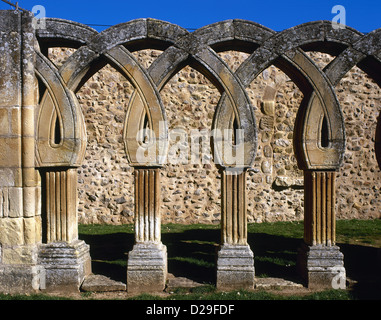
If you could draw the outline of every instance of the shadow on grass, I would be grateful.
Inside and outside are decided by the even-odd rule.
[[[132,248],[134,241],[134,235],[129,233],[114,233],[110,234],[95,235],[83,234],[79,234],[80,239],[85,241],[90,247],[90,254],[92,261],[92,272],[95,274],[100,274],[108,277],[116,281],[126,282],[127,253],[132,250]]]
[[[344,255],[344,265],[346,269],[346,276],[355,282],[350,288],[355,299],[367,300],[372,299],[381,299],[381,262],[378,257],[380,248],[377,248],[368,246],[349,244],[339,244],[338,245],[341,251]]]
[[[297,251],[302,242],[302,240],[298,238],[293,238],[263,233],[248,233],[248,242],[254,253],[254,259],[255,273],[257,277],[275,277],[297,282],[301,281],[297,273],[296,267],[297,255]]]
[[[178,277],[185,277],[194,281],[207,284],[215,284],[216,279],[216,257],[220,236],[220,229],[191,229],[180,232],[166,232],[162,234],[162,242],[167,246],[168,260],[168,272]],[[262,233],[248,233],[248,242],[254,253],[254,262],[256,277],[276,277],[299,282],[301,281],[296,269],[297,251],[302,242],[301,238],[287,237]],[[380,249],[367,246],[338,243],[340,249],[343,253],[347,277],[356,282],[350,287],[354,299],[381,299],[381,280],[380,263],[377,259],[377,255]],[[114,233],[99,235],[80,234],[80,238],[90,245],[93,273],[105,275],[116,281],[126,282],[126,273],[127,253],[132,249],[134,242],[134,235],[130,233]]]
[[[181,232],[166,232],[162,234],[162,242],[167,246],[168,266],[168,272],[177,277],[184,277],[200,283],[215,284],[216,280],[216,258],[220,237],[220,229],[192,229]],[[254,234],[250,233],[248,237],[250,245],[254,253],[256,276],[278,277],[293,280],[297,277],[295,266],[297,248],[300,243],[300,239],[289,238],[261,233]],[[113,233],[111,234],[97,235],[81,234],[80,238],[90,245],[90,253],[92,260],[92,267],[93,273],[104,275],[114,280],[126,282],[126,271],[127,253],[132,249],[134,241],[133,233]]]
[[[212,229],[204,229],[200,230],[186,230],[181,233],[166,233],[162,235],[162,242],[167,246],[168,260],[168,272],[177,277],[184,277],[200,283],[215,284],[216,279],[216,252],[220,238],[220,230]]]

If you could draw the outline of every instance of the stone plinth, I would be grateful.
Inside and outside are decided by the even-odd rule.
[[[134,245],[133,250],[129,252],[127,266],[127,291],[130,293],[155,292],[163,291],[165,288],[165,284],[167,276],[167,247],[160,243],[159,244],[153,243],[138,243]]]
[[[314,289],[346,289],[346,272],[344,266],[344,256],[340,251],[338,246],[326,246],[322,245],[308,246],[304,243],[298,251],[298,259],[297,263],[300,274],[308,287]]]
[[[76,240],[71,243],[61,242],[57,242],[44,245],[41,246],[39,254],[39,262],[41,266],[45,268],[46,279],[45,280],[45,287],[46,291],[51,292],[57,291],[62,292],[78,291],[85,277],[91,273],[91,260],[89,251],[89,247],[84,241]]]
[[[45,277],[44,279],[45,273],[43,268],[39,266],[15,265],[0,265],[0,292],[11,294],[16,294],[35,293],[44,287]]]
[[[105,292],[122,291],[126,291],[126,284],[118,281],[113,280],[105,276],[101,275],[98,275],[92,274],[88,276],[87,276],[85,280],[83,282],[81,287],[81,291],[90,292]]]
[[[221,246],[218,252],[217,269],[217,289],[222,290],[243,289],[250,289],[254,288],[254,279],[255,273],[254,266],[253,253],[248,245],[226,245]]]

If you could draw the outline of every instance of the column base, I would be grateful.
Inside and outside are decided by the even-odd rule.
[[[41,266],[45,268],[45,291],[50,292],[78,292],[85,277],[91,273],[91,261],[89,247],[84,241],[76,240],[71,243],[63,242],[56,242],[54,243],[41,245],[39,253],[39,262]]]
[[[15,294],[37,293],[41,289],[39,288],[44,286],[44,278],[45,274],[43,268],[39,266],[22,266],[4,265],[0,265],[0,293]]]
[[[344,256],[340,251],[338,246],[327,246],[321,245],[309,246],[304,244],[299,248],[298,253],[297,264],[299,272],[308,288],[317,289],[346,289],[346,272],[344,266]]]
[[[164,291],[167,277],[167,249],[162,243],[158,244],[152,243],[139,243],[134,245],[133,250],[129,252],[127,264],[127,292],[132,293],[159,292]]]
[[[225,244],[220,247],[217,256],[217,281],[216,285],[218,290],[252,289],[254,288],[254,279],[255,275],[254,264],[254,257],[253,253],[248,245],[229,245]]]

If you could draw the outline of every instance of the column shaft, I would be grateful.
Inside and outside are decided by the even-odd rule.
[[[305,224],[305,232],[304,239],[306,244],[311,245],[334,245],[336,240],[335,205],[335,186],[336,172],[332,171],[305,171]]]
[[[46,239],[47,243],[57,242],[62,241],[71,242],[78,239],[77,203],[77,173],[76,169],[67,169],[69,170],[55,171],[47,171],[45,174],[45,193],[46,201],[45,205],[46,215]]]
[[[135,238],[137,243],[144,242],[148,242],[159,243],[161,240],[161,234],[160,229],[161,225],[160,208],[160,168],[136,168],[135,171]]]
[[[224,170],[222,172],[222,196],[221,200],[222,218],[222,244],[234,244],[247,245],[247,215],[246,211],[247,207],[246,202],[246,171],[240,172],[235,172]]]

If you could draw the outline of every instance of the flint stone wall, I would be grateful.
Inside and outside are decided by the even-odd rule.
[[[133,92],[131,84],[111,67],[107,66],[92,77],[77,94],[85,118],[88,142],[84,164],[78,169],[79,207],[79,223],[89,224],[98,223],[117,224],[132,223],[134,216],[134,196],[133,169],[127,164],[122,137],[124,119],[128,102]],[[259,131],[257,159],[247,176],[248,222],[303,220],[303,171],[299,170],[294,155],[292,138],[296,113],[303,97],[297,86],[282,72],[273,66],[265,70],[246,90],[254,107]],[[375,136],[377,120],[380,112],[380,88],[366,74],[356,67],[347,74],[335,89],[344,115],[347,143],[344,163],[337,177],[337,218],[342,219],[368,219],[381,217],[380,186],[381,174],[375,156]],[[220,174],[212,161],[208,164],[166,165],[162,172],[162,223],[219,223],[221,214],[220,199]],[[189,135],[192,129],[211,129],[214,111],[220,96],[218,90],[201,74],[189,67],[185,67],[169,81],[161,92],[169,123],[169,129],[183,128]],[[232,70],[236,70],[248,55],[244,53],[229,51],[219,54]],[[133,54],[147,68],[162,52],[155,50],[142,50]],[[58,66],[75,50],[65,48],[50,49],[49,56]],[[310,57],[322,68],[333,58],[327,54],[309,52]]]

